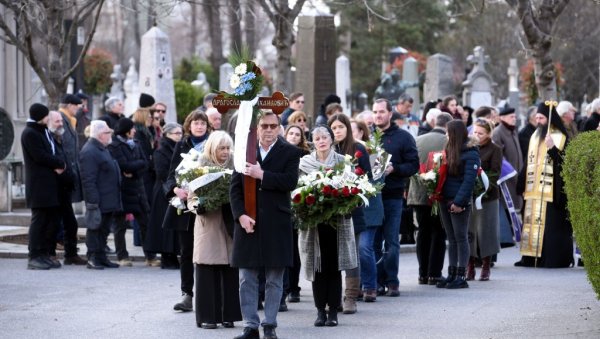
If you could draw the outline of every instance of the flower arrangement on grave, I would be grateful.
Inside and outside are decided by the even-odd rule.
[[[216,210],[229,201],[229,187],[231,180],[232,171],[218,167],[206,166],[201,166],[201,153],[192,148],[188,153],[181,154],[182,160],[175,170],[175,177],[178,186],[190,192],[194,192],[196,196],[192,200],[192,205],[194,208],[201,207],[206,211]],[[178,209],[178,214],[187,209],[184,201],[176,196],[170,200],[170,204]]]
[[[376,181],[380,179],[384,174],[387,166],[391,159],[391,155],[384,150],[382,140],[383,134],[380,130],[376,129],[371,136],[370,140],[366,142],[366,149],[369,154],[369,158],[371,166],[371,170],[373,178]]]
[[[354,209],[362,204],[368,205],[368,198],[374,196],[381,191],[382,185],[375,185],[371,183],[367,175],[361,168],[352,166],[356,163],[350,155],[346,155],[343,163],[338,164],[332,168],[321,168],[316,171],[303,175],[299,179],[297,188],[292,193],[292,210],[298,222],[298,228],[303,229],[313,228],[320,224],[326,224],[337,228],[338,216],[350,215]]]
[[[415,175],[417,179],[426,189],[428,196],[429,202],[432,207],[431,215],[439,215],[440,206],[440,202],[442,199],[442,190],[447,174],[447,165],[444,151],[438,152],[430,152],[428,155],[428,160],[426,164],[421,164],[419,173]]]

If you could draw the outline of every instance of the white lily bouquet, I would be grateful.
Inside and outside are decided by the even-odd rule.
[[[193,148],[187,153],[181,153],[182,160],[175,170],[175,176],[178,187],[188,191],[188,186],[190,182],[202,175],[200,159],[202,154]],[[187,208],[184,201],[176,196],[170,199],[170,204],[178,209],[178,213]]]

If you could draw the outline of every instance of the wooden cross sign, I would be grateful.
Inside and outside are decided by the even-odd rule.
[[[289,107],[289,101],[282,92],[277,91],[270,97],[259,97],[257,105],[259,109],[271,109],[275,114],[280,115],[285,109]],[[245,209],[248,216],[256,221],[256,179],[249,176],[244,176],[244,195]],[[258,122],[253,120],[248,136],[246,151],[246,161],[252,164],[256,164],[257,136],[257,130],[256,123]],[[239,108],[240,104],[240,100],[233,98],[227,98],[219,93],[212,101],[213,106],[222,114],[226,114],[229,110]]]

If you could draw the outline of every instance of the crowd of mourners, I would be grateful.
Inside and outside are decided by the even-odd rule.
[[[122,99],[111,97],[104,102],[105,114],[95,120],[87,109],[88,96],[80,93],[64,95],[56,111],[38,103],[31,105],[27,125],[21,137],[26,173],[26,200],[33,214],[29,231],[29,269],[48,270],[67,265],[80,265],[95,270],[133,265],[125,235],[130,228],[137,246],[142,246],[147,266],[179,270],[182,298],[173,308],[184,313],[195,310],[198,328],[234,327],[234,322],[243,320],[243,333],[235,338],[259,338],[259,329],[262,325],[265,338],[276,338],[277,313],[287,311],[288,304],[301,301],[300,276],[310,281],[317,316],[313,326],[337,326],[339,313],[357,313],[357,301],[374,302],[381,297],[398,297],[401,292],[398,273],[401,236],[407,243],[416,240],[419,284],[448,289],[468,288],[468,281],[487,281],[502,247],[515,246],[515,223],[523,224],[523,236],[542,219],[543,237],[534,244],[521,242],[522,259],[515,266],[564,267],[574,266],[572,229],[568,219],[560,169],[565,146],[581,132],[600,129],[600,98],[593,101],[580,116],[571,102],[544,103],[528,108],[520,131],[514,107],[480,107],[476,110],[460,106],[454,96],[426,103],[418,117],[413,113],[413,99],[403,93],[396,102],[376,98],[371,109],[350,116],[345,114],[339,96],[326,96],[311,125],[302,92],[289,95],[290,106],[280,116],[264,110],[257,119],[257,163],[246,163],[245,171],[233,171],[229,203],[212,212],[188,205],[184,214],[168,203],[174,196],[189,203],[195,194],[177,184],[176,170],[184,155],[193,148],[201,154],[201,165],[233,169],[236,112],[224,127],[220,113],[212,105],[213,94],[207,95],[202,106],[188,114],[183,124],[164,122],[168,107],[147,94],[141,94],[138,109],[126,118]],[[300,176],[344,162],[344,155],[369,154],[368,145],[376,131],[390,159],[381,178],[373,179],[369,156],[360,157],[357,164],[373,181],[383,185],[382,191],[348,215],[338,217],[337,226],[299,227],[291,209],[291,196]],[[431,196],[419,176],[435,152],[442,152],[447,171],[439,201],[439,214],[433,213]],[[78,255],[78,225],[72,203],[84,204],[87,254]],[[244,189],[248,176],[257,180],[256,216],[246,211]],[[479,204],[474,204],[477,181],[483,170],[490,182]],[[539,192],[539,182],[531,178],[542,172],[549,173],[550,190]],[[543,218],[535,215],[538,202],[545,203]],[[64,249],[64,263],[57,260],[57,249]],[[114,238],[114,251],[107,242],[110,232]],[[447,275],[442,275],[447,252]],[[265,309],[262,322],[257,310]]]

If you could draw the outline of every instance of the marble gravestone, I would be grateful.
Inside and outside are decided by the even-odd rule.
[[[300,16],[298,19],[298,30],[296,47],[297,53],[296,82],[294,87],[296,90],[305,94],[305,104],[304,109],[310,122],[309,125],[313,124],[319,112],[319,108],[327,95],[336,93],[336,78],[335,74],[336,66],[336,47],[337,37],[334,22],[334,17],[330,15],[322,15],[320,16]]]
[[[124,93],[122,83],[124,76],[121,70],[121,64],[117,64],[113,66],[113,71],[110,76],[112,83],[109,95],[111,97],[116,97],[120,99],[120,100],[124,100]]]
[[[157,102],[163,102],[167,107],[166,122],[177,122],[176,114],[175,93],[173,80],[172,59],[169,37],[156,26],[147,31],[142,37],[140,56],[139,85],[140,92],[149,94],[153,96]]]
[[[424,87],[424,100],[428,101],[440,99],[448,95],[454,94],[453,65],[453,59],[446,55],[437,53],[431,56],[427,59],[426,76]]]
[[[418,66],[418,62],[414,57],[409,57],[404,60],[403,66],[403,70],[402,79],[404,83],[409,83],[414,84],[419,82]],[[413,98],[413,104],[412,108],[411,113],[418,114],[420,105],[420,95],[418,86],[413,86],[406,88],[405,93],[409,95]]]
[[[475,110],[482,106],[493,106],[495,101],[494,92],[496,85],[493,81],[489,73],[485,69],[485,63],[489,61],[489,57],[485,55],[484,47],[476,46],[472,55],[471,55],[466,59],[469,63],[473,64],[473,68],[467,76],[467,79],[462,83],[463,89],[463,105],[472,107]]]
[[[351,88],[350,67],[349,60],[346,56],[342,55],[336,59],[336,93],[338,97],[340,97],[342,106],[346,115],[350,116],[352,115],[351,98]]]
[[[232,65],[228,63],[225,63],[219,66],[219,91],[223,91],[228,93],[232,93],[233,91],[229,83],[229,80],[234,71],[234,69]]]
[[[129,68],[126,75],[124,83],[125,98],[124,107],[124,115],[129,116],[135,112],[138,107],[139,103],[139,97],[140,93],[139,88],[139,77],[138,73],[136,69],[136,62],[133,57],[129,59]]]

